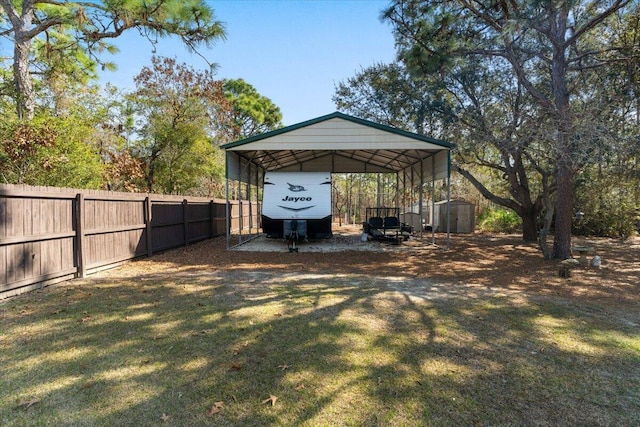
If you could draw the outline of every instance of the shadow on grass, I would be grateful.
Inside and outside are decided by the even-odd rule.
[[[16,298],[0,305],[1,331],[0,425],[17,425],[257,425],[631,425],[640,423],[640,339],[637,328],[609,317],[605,308],[574,303],[531,299],[500,289],[448,287],[421,278],[398,275],[377,276],[363,273],[284,272],[237,266],[227,269],[186,269],[181,272],[87,279]],[[224,402],[219,413],[209,414],[216,402]],[[274,405],[264,401],[272,395],[278,397]]]

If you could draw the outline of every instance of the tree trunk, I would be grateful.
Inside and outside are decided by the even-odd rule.
[[[538,237],[537,222],[537,215],[534,209],[530,209],[529,211],[524,213],[521,215],[523,226],[523,240],[526,242],[536,242]]]
[[[556,214],[553,250],[553,257],[557,259],[566,259],[571,258],[571,237],[573,213],[573,172],[571,166],[565,161],[561,161],[559,167],[557,178],[557,191]]]
[[[575,151],[573,145],[573,136],[574,132],[569,89],[567,83],[568,66],[566,56],[568,48],[565,43],[566,38],[568,15],[568,9],[566,4],[557,10],[556,19],[551,21],[552,42],[554,43],[554,51],[551,68],[551,79],[554,101],[557,113],[558,128],[557,143],[558,166],[557,173],[557,188],[556,215],[553,250],[553,257],[559,259],[566,259],[571,257],[571,230],[573,215],[573,167]]]
[[[549,248],[547,242],[547,238],[553,219],[555,209],[555,205],[550,200],[548,197],[545,197],[544,203],[545,209],[544,223],[542,228],[539,232],[538,239],[539,246],[543,254],[545,260],[549,260],[553,259],[553,253]]]
[[[25,13],[18,21],[19,25],[14,25],[15,44],[14,45],[14,82],[16,93],[16,108],[19,119],[31,120],[34,116],[35,108],[35,94],[32,81],[29,70],[29,62],[31,47],[31,40],[27,34],[32,22],[32,13]]]

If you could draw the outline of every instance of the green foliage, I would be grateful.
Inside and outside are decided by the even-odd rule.
[[[232,113],[230,119],[224,124],[226,137],[227,141],[231,141],[245,138],[282,127],[282,115],[280,110],[270,99],[259,94],[257,90],[250,84],[241,79],[227,79],[223,81],[223,88],[226,99],[232,104]]]
[[[164,134],[160,137],[168,142],[154,164],[154,190],[165,194],[187,194],[200,183],[201,177],[208,174],[213,167],[212,160],[213,147],[202,128],[193,123],[182,123],[164,130]]]
[[[147,190],[175,194],[184,194],[192,192],[202,185],[203,180],[210,181],[219,169],[214,166],[217,161],[212,143],[214,139],[213,128],[217,118],[228,116],[230,105],[223,94],[222,82],[214,79],[212,73],[196,71],[184,64],[177,64],[174,59],[153,57],[152,66],[144,68],[135,79],[138,90],[129,97],[133,107],[140,118],[137,134],[141,137],[133,143],[133,154],[146,164],[145,178]]]
[[[225,156],[223,151],[215,148],[207,156],[208,161],[205,166],[204,173],[199,178],[198,185],[189,192],[190,195],[223,198],[225,197]]]
[[[58,164],[54,165],[49,172],[47,180],[49,185],[60,186],[70,186],[74,188],[81,188],[98,189],[102,188],[104,167],[98,151],[92,144],[96,130],[81,117],[72,116],[70,117],[62,117],[49,121],[54,125],[58,135],[58,144],[52,156]]]
[[[510,210],[501,208],[489,207],[480,214],[478,220],[478,228],[483,231],[491,232],[514,233],[520,231],[522,224],[522,220],[516,213]]]
[[[99,189],[102,184],[103,166],[98,153],[90,144],[94,129],[78,117],[56,117],[43,114],[34,118],[31,122],[12,120],[3,122],[0,128],[0,170],[3,182],[17,184],[40,185]]]
[[[212,9],[204,0],[110,0],[99,2],[83,2],[34,0],[27,2],[2,1],[0,5],[4,13],[0,19],[0,33],[15,44],[14,69],[18,71],[13,75],[18,91],[14,99],[19,117],[31,119],[35,113],[36,96],[34,80],[35,76],[44,76],[44,81],[67,74],[68,79],[81,82],[95,76],[97,64],[107,69],[113,69],[115,65],[101,60],[102,53],[113,53],[118,50],[108,42],[131,29],[136,29],[152,43],[156,43],[158,38],[177,35],[191,51],[203,44],[209,46],[215,41],[225,37],[223,24],[216,20]],[[39,73],[29,73],[32,68],[37,68]]]
[[[0,58],[0,111],[6,112],[11,115],[10,108],[13,97],[14,99],[15,88],[13,84],[13,75],[11,70]],[[14,110],[16,108],[11,108]]]
[[[398,63],[377,64],[361,70],[354,76],[337,85],[332,99],[338,109],[352,115],[383,124],[418,133],[437,137],[441,137],[450,116],[449,106],[445,102],[445,93],[441,92],[442,86],[434,77],[419,78],[411,75],[405,67]]]
[[[575,224],[575,232],[582,235],[590,235],[614,237],[628,237],[636,231],[640,217],[640,190],[637,180],[624,181],[617,177],[608,175],[604,176],[593,176],[579,183],[576,199],[585,215],[583,220]]]
[[[346,173],[344,174],[333,174],[332,179],[332,189],[333,213],[337,216],[336,220],[342,224],[343,219],[347,223],[356,223],[368,220],[366,213],[366,208],[381,206],[396,206],[396,175],[389,173]],[[408,196],[402,203],[406,206],[412,202]]]

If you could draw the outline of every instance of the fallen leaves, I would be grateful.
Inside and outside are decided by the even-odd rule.
[[[40,399],[34,398],[31,399],[27,401],[23,401],[18,404],[18,408],[28,409],[38,403],[40,403]]]
[[[163,422],[168,422],[171,418],[172,417],[165,413],[163,413],[161,417],[159,418],[161,418]]]
[[[275,406],[275,404],[278,399],[278,397],[274,395],[270,395],[270,397],[262,401],[262,404],[266,404],[270,403],[272,405],[270,406]]]
[[[27,306],[25,306],[19,313],[18,312],[19,316],[24,316],[33,314],[33,310],[32,310]]]
[[[215,402],[211,408],[208,413],[208,416],[211,416],[215,414],[219,413],[223,410],[224,406],[224,402],[222,401],[218,401],[220,402]]]
[[[218,401],[213,404],[209,410],[207,415],[210,417],[214,415],[218,414],[222,412],[225,406],[223,401]],[[278,397],[272,394],[269,397],[261,402],[263,404],[269,404],[274,407],[277,401],[278,401]],[[234,396],[234,400],[237,401],[237,400]]]
[[[88,381],[82,385],[82,389],[88,389],[94,386],[95,385],[95,381],[94,380],[90,380]]]
[[[247,339],[246,342],[245,340],[240,348],[234,348],[233,350],[233,354],[235,355],[239,355],[242,351],[243,348],[247,348],[249,344],[249,342]]]

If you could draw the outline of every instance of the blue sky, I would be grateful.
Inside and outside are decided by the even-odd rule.
[[[227,38],[209,49],[203,48],[200,52],[211,62],[218,63],[217,78],[242,78],[254,86],[262,95],[271,99],[282,111],[284,125],[290,125],[336,111],[331,98],[334,92],[334,86],[352,76],[362,68],[381,62],[388,63],[395,59],[394,43],[390,25],[379,20],[380,12],[389,4],[389,0],[281,0],[277,1],[255,0],[217,0],[210,2],[215,11],[217,19],[225,23]],[[103,58],[117,63],[118,71],[101,73],[101,83],[111,82],[122,89],[133,89],[133,78],[143,66],[150,64],[153,48],[150,43],[135,32],[121,36],[115,43],[120,49],[120,53]],[[156,47],[156,55],[172,57],[197,69],[207,69],[207,63],[198,55],[187,52],[177,39],[161,39]]]

